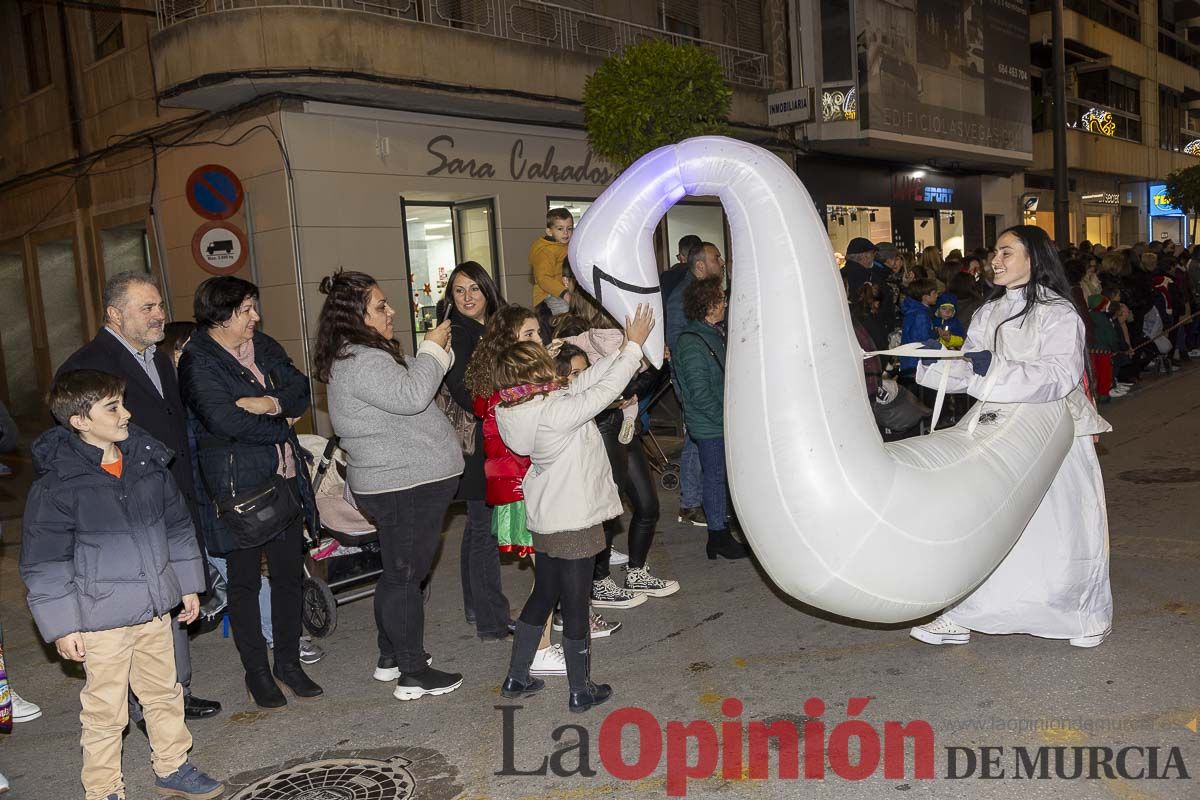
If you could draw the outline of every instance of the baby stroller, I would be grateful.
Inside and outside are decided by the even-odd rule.
[[[304,564],[302,624],[308,633],[317,638],[329,636],[337,627],[337,606],[374,595],[375,587],[373,581],[381,575],[380,552],[376,528],[358,512],[344,477],[346,462],[336,436],[328,439],[315,435],[299,435],[300,445],[314,456],[313,473],[310,477],[320,520],[320,528],[317,532],[305,531],[309,552]]]
[[[672,386],[669,369],[665,367],[660,370],[658,379],[648,397],[643,400],[639,395],[639,418],[642,423],[639,438],[652,471],[658,474],[661,486],[668,491],[676,491],[680,486],[679,465],[671,461],[653,433],[650,422],[650,412],[658,403]]]

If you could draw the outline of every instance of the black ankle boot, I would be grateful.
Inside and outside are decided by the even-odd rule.
[[[728,529],[721,530],[709,530],[706,550],[708,559],[715,560],[718,556],[732,560],[745,558],[748,554],[744,546],[734,540]]]
[[[507,698],[525,697],[533,694],[544,687],[544,681],[530,676],[529,668],[535,656],[542,633],[542,628],[525,623],[518,619],[514,624],[514,634],[508,674],[501,688],[502,695]]]
[[[269,670],[265,668],[247,673],[245,680],[249,696],[257,706],[269,709],[281,708],[287,705],[286,698],[276,683]]]
[[[281,665],[277,663],[274,670],[275,677],[281,682],[299,699],[312,699],[323,695],[323,689],[308,677],[299,664],[289,665]]]
[[[581,713],[608,700],[612,693],[611,687],[606,684],[594,684],[590,678],[590,648],[588,640],[576,640],[564,638],[562,642],[568,675],[569,691],[569,712]]]

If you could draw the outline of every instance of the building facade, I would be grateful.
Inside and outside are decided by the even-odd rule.
[[[914,254],[933,246],[944,255],[994,242],[996,232],[1019,220],[1020,174],[1033,163],[1028,56],[1028,12],[1023,3],[976,0],[821,0],[797,5],[803,84],[813,87],[814,120],[805,126],[796,168],[826,219],[831,242],[840,253],[853,236],[891,242]]]
[[[1066,71],[1071,240],[1123,246],[1153,239],[1192,243],[1191,222],[1164,200],[1163,183],[1169,173],[1200,163],[1200,4],[1186,0],[1065,0],[1064,25]],[[1034,110],[1034,159],[1026,179],[1028,197],[1038,205],[1024,216],[1053,234],[1053,153],[1049,98],[1053,83],[1050,48],[1051,16],[1047,0],[1034,0],[1029,29]]]
[[[590,152],[582,128],[583,82],[607,54],[649,36],[698,44],[716,55],[734,92],[731,119],[734,134],[787,152],[787,140],[766,125],[766,94],[788,83],[787,0],[561,0],[557,4],[528,0],[382,0],[377,3],[317,0],[275,5],[234,0],[125,0],[125,11],[27,2],[0,5],[6,75],[0,120],[0,281],[9,291],[0,294],[0,396],[20,415],[37,418],[54,369],[101,325],[100,291],[106,275],[135,268],[158,276],[175,319],[190,319],[193,289],[210,274],[236,274],[259,284],[265,331],[281,341],[301,368],[311,372],[312,339],[321,302],[319,280],[341,266],[375,274],[398,311],[397,336],[411,349],[430,325],[448,273],[460,260],[477,260],[495,276],[510,301],[530,302],[528,247],[543,232],[546,208],[564,204],[581,214],[616,173]],[[672,209],[659,230],[659,253],[666,263],[679,236],[695,232],[726,244],[721,208],[701,197]],[[327,432],[322,387],[315,385],[315,417],[306,423]]]

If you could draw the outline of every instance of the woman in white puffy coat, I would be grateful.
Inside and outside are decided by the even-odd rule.
[[[563,647],[569,686],[569,710],[579,713],[608,699],[612,687],[591,682],[589,658],[589,600],[594,556],[607,544],[600,523],[622,513],[620,498],[594,417],[616,399],[640,366],[642,348],[654,323],[648,307],[640,305],[633,319],[626,323],[627,342],[616,352],[600,360],[564,388],[558,379],[553,359],[542,346],[528,342],[515,343],[498,356],[494,375],[502,400],[496,411],[497,427],[506,446],[515,453],[530,456],[531,464],[522,483],[527,523],[537,555],[534,588],[517,621],[509,672],[501,691],[506,698],[525,697],[541,689],[545,683],[528,673],[543,627],[556,604],[561,602],[563,621]]]
[[[967,644],[971,631],[992,634],[1024,633],[1051,639],[1065,639],[1078,648],[1099,646],[1111,629],[1112,599],[1109,578],[1108,526],[1102,477],[1094,445],[1094,435],[1111,430],[1084,391],[1088,355],[1083,321],[1070,300],[1068,283],[1051,240],[1040,228],[1016,225],[999,236],[994,264],[997,293],[975,313],[963,350],[968,359],[919,365],[917,379],[923,385],[936,389],[945,370],[949,370],[948,391],[965,392],[984,401],[980,419],[991,413],[1003,414],[1006,404],[1066,401],[1075,423],[1075,441],[1034,515],[1009,553],[978,588],[931,623],[911,629],[913,637],[930,644]]]

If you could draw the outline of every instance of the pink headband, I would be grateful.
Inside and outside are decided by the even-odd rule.
[[[511,387],[503,388],[499,390],[500,397],[502,402],[510,403],[537,394],[543,394],[556,391],[562,388],[557,382],[550,382],[541,384],[523,384]]]

